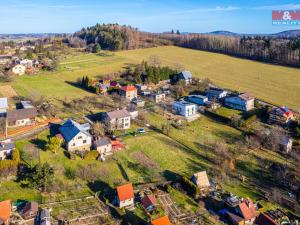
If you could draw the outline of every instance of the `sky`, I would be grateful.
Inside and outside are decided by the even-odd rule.
[[[72,33],[79,30],[84,27],[91,26],[97,23],[116,23],[124,25],[130,25],[143,31],[156,32],[166,32],[172,29],[184,32],[194,32],[203,33],[218,30],[226,30],[239,33],[273,33],[285,30],[294,29],[300,29],[300,26],[272,26],[271,15],[272,10],[300,10],[300,1],[272,0],[262,0],[258,1],[252,0],[185,0],[166,0],[162,1],[154,0],[51,0],[0,0],[0,33]]]

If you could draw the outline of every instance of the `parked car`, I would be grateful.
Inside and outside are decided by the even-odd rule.
[[[136,133],[141,134],[145,134],[146,132],[144,128],[138,128],[136,132]]]

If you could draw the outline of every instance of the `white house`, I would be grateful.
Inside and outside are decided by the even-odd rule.
[[[106,137],[100,139],[98,139],[93,142],[93,149],[97,150],[99,152],[101,159],[105,159],[105,157],[113,154],[112,149],[112,144],[110,139]]]
[[[8,102],[6,97],[2,97],[4,98],[0,98],[0,117],[5,116],[6,116],[6,114],[8,107]]]
[[[131,183],[130,183],[123,185],[119,186],[116,188],[117,192],[116,201],[117,199],[117,204],[119,208],[129,208],[134,206],[134,196],[133,187]]]
[[[25,74],[26,68],[25,66],[18,64],[19,65],[15,65],[12,69],[12,72],[17,75],[21,75]]]
[[[90,133],[88,132],[90,128],[89,124],[80,124],[70,119],[68,119],[59,129],[59,130],[63,137],[66,145],[66,149],[71,152],[80,151],[84,152],[85,151],[89,151],[91,147],[92,143],[92,137]]]
[[[292,138],[291,138],[287,136],[283,138],[282,139],[280,143],[280,147],[279,145],[280,150],[286,153],[289,153],[292,149],[292,145],[293,143]]]
[[[254,109],[254,104],[255,98],[251,96],[251,95],[247,93],[244,93],[237,96],[229,97],[225,98],[224,104],[229,107],[235,109],[243,111],[247,111],[246,112],[251,110]]]
[[[125,109],[121,109],[123,110],[117,110],[109,112],[106,112],[104,115],[103,122],[105,123],[109,130],[122,130],[129,129],[131,125],[131,116],[127,110]]]
[[[164,102],[166,98],[166,94],[164,93],[154,93],[151,95],[152,99],[156,102],[154,103],[159,103]]]
[[[30,125],[34,124],[37,115],[37,111],[36,108],[21,108],[23,109],[19,109],[7,111],[6,117],[7,119],[7,127],[17,127]]]
[[[206,96],[207,96],[209,101],[213,100],[215,98],[217,100],[221,99],[227,96],[228,92],[222,89],[216,88],[211,88],[206,92]]]
[[[27,68],[33,67],[33,60],[28,59],[24,59],[20,61],[20,65],[22,65],[26,67]]]
[[[6,158],[10,156],[11,156],[15,148],[15,143],[8,139],[9,140],[7,140],[0,142],[0,160],[8,159]]]
[[[189,117],[193,116],[197,114],[197,106],[195,104],[185,101],[175,101],[172,106],[172,110],[177,114],[181,115],[185,117]]]

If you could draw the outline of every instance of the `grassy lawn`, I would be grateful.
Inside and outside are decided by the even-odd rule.
[[[85,75],[94,77],[123,70],[126,65],[134,63],[139,63],[143,60],[147,60],[151,55],[155,55],[159,56],[163,64],[172,65],[179,63],[192,72],[195,77],[204,78],[209,78],[218,85],[240,91],[247,91],[258,97],[270,102],[291,107],[297,110],[300,106],[300,100],[297,95],[300,90],[300,76],[299,69],[273,65],[237,58],[219,54],[170,46],[171,47],[163,47],[125,51],[110,53],[106,55],[85,54],[81,53],[73,54],[63,59],[57,72],[42,72],[37,75],[18,77],[12,84],[19,95],[26,96],[32,92],[37,92],[43,95],[59,99],[71,99],[89,95],[91,94],[75,87],[66,82],[73,82]]]
[[[237,110],[232,109],[224,107],[219,107],[221,108],[218,108],[215,112],[220,115],[230,119],[231,118],[234,116],[242,116],[242,112]]]

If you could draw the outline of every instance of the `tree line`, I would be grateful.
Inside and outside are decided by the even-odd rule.
[[[208,35],[198,34],[179,35],[175,34],[164,34],[159,37],[165,38],[173,42],[174,45],[188,48],[222,53],[243,58],[285,65],[296,66],[300,66],[300,37],[291,39],[283,38],[274,38],[266,36],[245,36],[241,37],[235,36]]]

